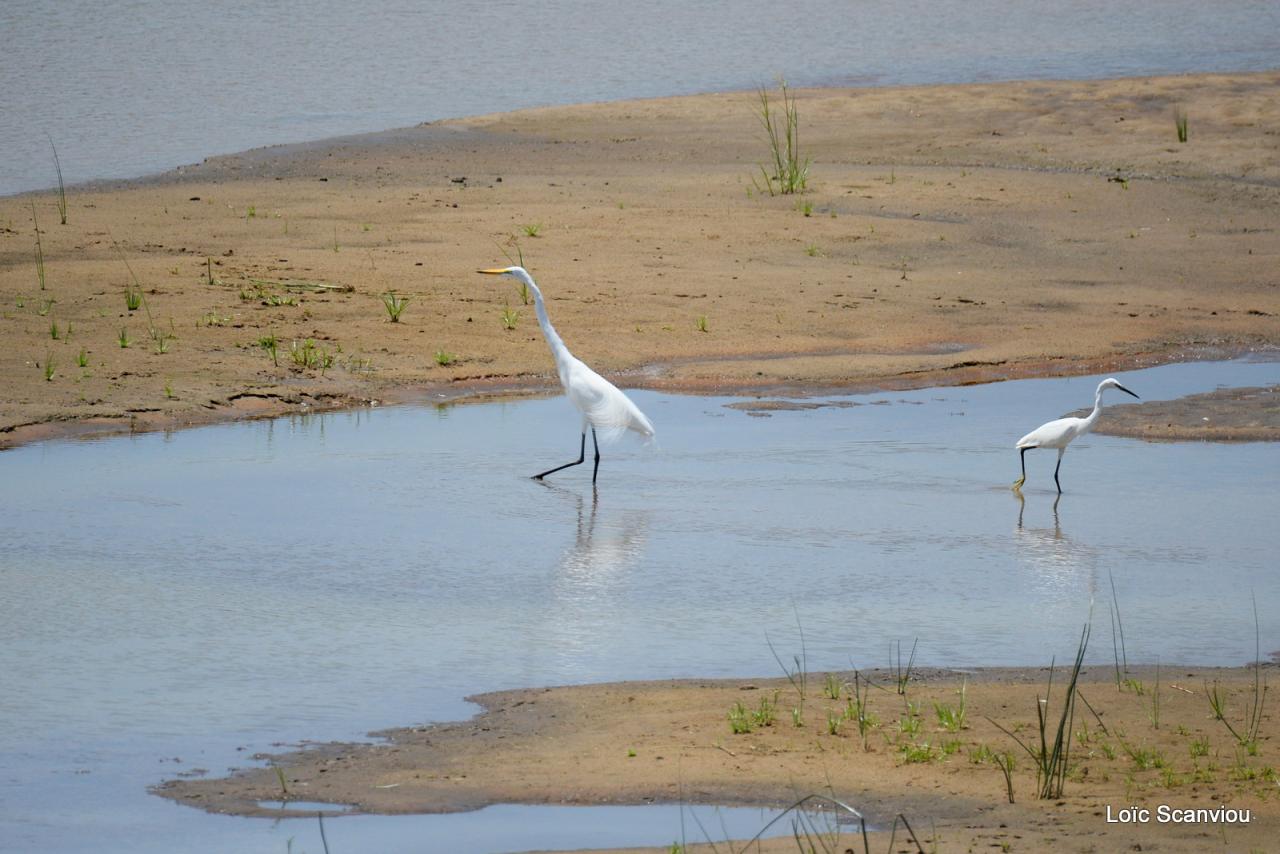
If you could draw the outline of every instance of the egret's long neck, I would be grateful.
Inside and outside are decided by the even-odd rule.
[[[1092,430],[1100,415],[1102,408],[1102,399],[1103,389],[1099,388],[1095,394],[1095,404],[1093,410],[1084,420],[1084,424],[1081,432],[1087,432]]]
[[[534,297],[535,309],[539,324],[555,360],[558,372],[563,380],[567,375],[569,361],[572,357],[566,346],[552,325],[547,314],[542,294],[533,279],[529,277],[524,281]]]

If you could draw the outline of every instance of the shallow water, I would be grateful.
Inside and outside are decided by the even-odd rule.
[[[132,0],[128,2],[5,0],[0,15],[0,195],[56,185],[47,133],[56,142],[67,181],[136,176],[247,148],[413,125],[423,121],[542,105],[749,89],[784,74],[795,85],[869,85],[1101,77],[1275,68],[1280,51],[1280,4],[1263,0],[1166,0],[1124,3],[1072,0],[1049,4],[1027,0],[872,0],[851,5],[837,0],[812,0],[784,6],[762,0],[585,4],[582,0],[546,0],[537,4],[459,0],[275,3]]]
[[[802,615],[810,669],[886,666],[891,642],[920,638],[919,662],[942,666],[1038,665],[1069,656],[1095,597],[1099,628],[1088,659],[1110,661],[1110,574],[1122,609],[1130,661],[1239,664],[1254,657],[1251,593],[1257,596],[1265,655],[1280,636],[1280,580],[1274,571],[1280,444],[1156,444],[1092,435],[1075,442],[1062,464],[1065,495],[1055,503],[1052,452],[1029,453],[1025,502],[1007,489],[1019,470],[1015,439],[1043,421],[1091,402],[1098,376],[843,397],[854,406],[751,416],[716,398],[632,393],[659,428],[659,447],[606,447],[596,496],[585,465],[538,484],[526,476],[575,454],[577,418],[564,399],[352,412],[84,442],[47,442],[0,453],[0,671],[10,687],[0,695],[0,848],[55,851],[154,850],[181,835],[199,850],[281,851],[293,825],[211,816],[144,794],[146,786],[178,773],[221,772],[279,741],[358,737],[372,729],[467,716],[469,693],[519,686],[687,676],[762,676],[777,671],[765,634],[786,658],[800,651],[794,610]],[[1145,399],[1167,399],[1216,387],[1280,382],[1280,363],[1243,361],[1171,366],[1116,375]],[[356,840],[337,850],[394,849],[385,840],[431,838],[433,818],[339,817],[325,824]]]

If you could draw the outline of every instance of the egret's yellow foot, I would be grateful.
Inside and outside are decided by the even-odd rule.
[[[1013,491],[1019,491],[1025,482],[1025,477],[1021,477],[1013,483],[1011,487]]]

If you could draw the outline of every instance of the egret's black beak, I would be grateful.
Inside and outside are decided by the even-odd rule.
[[[1117,383],[1116,388],[1136,398],[1137,399],[1141,399],[1138,395],[1130,390],[1118,384]]]

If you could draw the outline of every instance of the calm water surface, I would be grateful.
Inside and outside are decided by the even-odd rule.
[[[1130,661],[1240,664],[1254,655],[1251,591],[1259,603],[1265,655],[1280,637],[1278,444],[1157,444],[1089,435],[1072,446],[1063,464],[1064,497],[1055,503],[1052,453],[1030,454],[1024,502],[1007,489],[1019,471],[1013,440],[1044,420],[1091,402],[1097,376],[839,398],[855,405],[751,417],[725,399],[633,393],[659,429],[660,445],[606,447],[597,495],[584,465],[541,485],[526,476],[576,453],[576,416],[563,398],[436,408],[402,407],[83,442],[48,442],[0,453],[0,751],[0,850],[159,851],[183,837],[193,850],[284,851],[286,838],[314,834],[314,824],[212,817],[145,794],[147,784],[201,768],[217,774],[278,742],[359,737],[371,729],[467,716],[469,694],[498,688],[639,678],[770,675],[776,668],[765,633],[786,657],[799,650],[793,607],[801,614],[812,669],[885,666],[892,641],[920,638],[920,661],[943,666],[1037,665],[1068,656],[1095,600],[1101,616],[1090,660],[1110,661],[1110,573],[1123,609]],[[1280,362],[1172,365],[1118,376],[1146,399],[1166,399],[1215,387],[1280,382]],[[419,850],[433,818],[343,818],[328,823],[354,850]]]
[[[399,127],[435,119],[543,105],[752,88],[783,73],[793,84],[904,84],[1016,79],[1077,78],[1274,68],[1280,61],[1280,5],[1270,0],[1142,0],[1138,2],[1001,0],[810,0],[784,4],[755,0],[621,2],[478,0],[327,0],[207,3],[202,0],[4,0],[0,13],[0,195],[56,185],[47,133],[56,142],[67,181],[136,176],[251,147]]]

